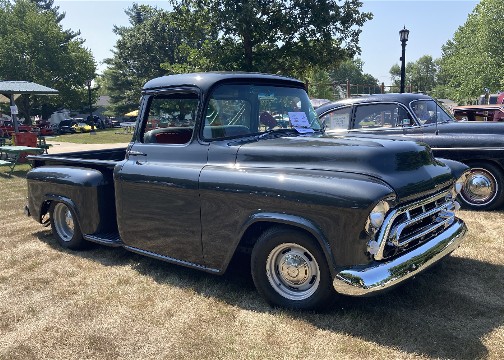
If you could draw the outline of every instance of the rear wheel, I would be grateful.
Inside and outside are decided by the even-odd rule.
[[[82,236],[82,234],[74,211],[67,205],[61,202],[55,202],[51,204],[50,211],[50,216],[51,226],[53,234],[60,244],[62,246],[69,249],[76,250],[84,248],[86,243]]]
[[[467,208],[475,210],[493,210],[500,207],[504,202],[504,177],[500,169],[492,164],[483,163],[479,164],[472,164],[467,176],[460,194],[460,198],[462,205]]]
[[[283,227],[274,227],[262,234],[255,245],[252,253],[251,266],[253,280],[258,291],[271,305],[295,309],[319,309],[327,306],[336,295],[333,289],[329,270],[325,256],[316,242],[308,235],[300,231]]]

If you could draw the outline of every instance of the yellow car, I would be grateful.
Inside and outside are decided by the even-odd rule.
[[[89,132],[92,130],[91,126],[86,123],[82,122],[80,122],[78,123],[73,125],[74,129],[75,127],[75,132],[82,133]]]

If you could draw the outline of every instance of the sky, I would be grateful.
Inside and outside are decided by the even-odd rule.
[[[467,18],[479,1],[467,0],[361,0],[363,4],[362,11],[373,13],[373,19],[366,22],[362,29],[359,43],[361,50],[360,57],[364,63],[363,70],[387,85],[391,83],[389,71],[394,64],[400,64],[401,48],[398,32],[405,26],[410,32],[406,48],[406,62],[415,61],[426,54],[436,59],[442,56],[442,45],[452,38],[456,30],[466,22]],[[70,0],[55,0],[54,5],[60,7],[60,12],[65,12],[67,17],[61,22],[64,29],[80,30],[81,38],[85,40],[84,46],[91,50],[98,66],[98,73],[102,73],[105,68],[103,60],[111,56],[117,37],[112,31],[114,26],[128,26],[129,21],[124,11],[132,5],[134,1]],[[146,4],[164,9],[169,9],[168,1],[135,1],[137,3]]]

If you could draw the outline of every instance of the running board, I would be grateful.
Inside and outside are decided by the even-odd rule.
[[[88,234],[84,234],[83,237],[85,240],[112,247],[120,247],[124,245],[120,237],[118,232],[113,232],[111,233],[106,233]]]

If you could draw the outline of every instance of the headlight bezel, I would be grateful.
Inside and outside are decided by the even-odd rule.
[[[383,225],[387,215],[390,210],[393,206],[393,201],[395,200],[395,196],[389,196],[389,197],[379,200],[370,212],[366,222],[366,226],[365,230],[370,236],[374,236],[380,229]]]

